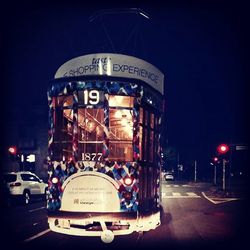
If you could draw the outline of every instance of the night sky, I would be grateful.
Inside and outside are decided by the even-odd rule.
[[[247,118],[248,112],[248,101],[249,45],[248,32],[249,15],[246,4],[240,1],[229,3],[225,1],[194,1],[190,4],[178,1],[174,1],[169,4],[155,4],[143,3],[121,5],[113,4],[102,4],[88,5],[73,1],[69,4],[56,2],[58,3],[39,5],[23,4],[6,6],[3,12],[2,47],[3,76],[1,85],[4,86],[5,99],[2,99],[7,120],[14,121],[15,117],[8,116],[9,110],[16,109],[23,115],[23,119],[33,119],[27,111],[35,105],[47,105],[46,93],[48,84],[59,66],[68,60],[81,55],[99,52],[117,52],[139,57],[153,64],[161,70],[165,76],[166,118],[166,128],[165,141],[177,148],[182,162],[197,159],[203,165],[207,164],[209,157],[215,152],[215,148],[220,142],[247,143],[249,123]],[[108,17],[104,18],[106,31],[114,43],[112,47],[101,25],[101,20],[97,18],[95,22],[90,23],[88,19],[93,14],[102,9],[119,8],[125,7],[141,8],[150,15],[150,21],[140,16],[128,15],[125,19],[124,15]],[[135,29],[130,38],[127,36]],[[6,131],[9,127],[3,126]],[[5,143],[8,144],[8,136]]]

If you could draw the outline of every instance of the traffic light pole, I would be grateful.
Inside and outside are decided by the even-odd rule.
[[[220,154],[226,154],[229,150],[230,149],[228,145],[226,144],[220,144],[217,148],[217,152]],[[225,184],[226,180],[226,160],[224,157],[222,161],[223,165],[223,174],[222,178],[223,186],[223,190],[227,189],[226,188],[226,182]]]
[[[217,168],[216,170],[217,167],[215,163],[214,168],[214,185],[218,184],[217,183]]]
[[[195,168],[194,175],[195,173],[194,180],[196,183],[197,179],[197,162],[195,159],[194,164]]]
[[[226,178],[225,174],[226,176],[226,161],[227,160],[223,159],[223,190],[225,190],[226,185],[225,180],[226,182],[225,178],[226,180],[225,176]]]
[[[179,170],[180,172],[179,167],[180,169],[179,164],[179,153],[178,151],[177,160],[177,177],[179,181]]]

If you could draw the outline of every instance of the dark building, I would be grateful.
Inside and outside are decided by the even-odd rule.
[[[25,170],[34,172],[40,177],[46,179],[47,173],[46,159],[47,155],[47,148],[48,138],[47,133],[48,129],[47,120],[47,107],[39,105],[33,105],[29,107],[20,107],[10,110],[9,113],[10,118],[11,119],[7,120],[6,127],[8,132],[8,136],[5,135],[5,141],[6,147],[5,149],[3,169],[4,172]],[[14,156],[7,150],[11,147],[15,147],[16,151]]]

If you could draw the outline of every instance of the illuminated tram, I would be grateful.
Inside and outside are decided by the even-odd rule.
[[[100,236],[104,242],[111,242],[115,235],[119,235],[147,231],[160,225],[161,183],[160,179],[161,165],[161,118],[163,111],[163,102],[164,76],[156,67],[145,61],[128,55],[99,53],[81,56],[68,61],[58,69],[48,91],[49,113],[48,170],[49,175],[47,205],[49,227],[53,231],[66,234],[85,236]]]

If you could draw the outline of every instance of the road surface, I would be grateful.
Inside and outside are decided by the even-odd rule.
[[[18,204],[5,209],[2,213],[3,217],[2,236],[6,246],[13,247],[14,245],[18,249],[103,249],[109,249],[113,248],[118,249],[124,248],[129,249],[134,248],[139,249],[144,249],[148,248],[155,249],[195,249],[193,248],[202,249],[206,248],[211,249],[223,249],[229,246],[241,246],[246,241],[247,219],[247,206],[245,200],[223,201],[219,203],[214,203],[205,197],[204,192],[208,189],[208,185],[202,183],[168,182],[163,181],[162,190],[162,204],[163,208],[162,223],[160,227],[142,234],[136,233],[123,236],[116,236],[114,241],[108,245],[101,242],[100,237],[84,237],[65,235],[51,232],[48,227],[45,201],[37,201],[25,206]]]

